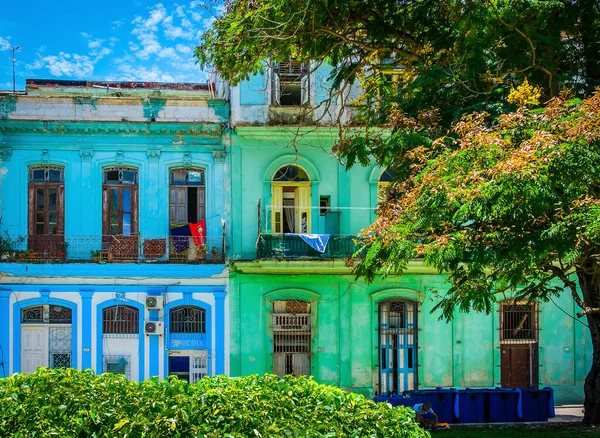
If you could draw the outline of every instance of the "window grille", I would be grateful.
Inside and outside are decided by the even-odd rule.
[[[398,394],[404,391],[416,389],[417,379],[417,303],[397,300],[390,300],[379,304],[379,324],[378,328],[379,340],[379,394]]]
[[[538,313],[535,304],[522,304],[502,303],[500,311],[500,339],[502,343],[522,343],[537,342],[539,329],[538,324]]]
[[[27,324],[72,324],[72,309],[57,305],[43,305],[41,306],[35,306],[22,309],[21,322]]]
[[[170,310],[169,315],[169,327],[170,333],[206,333],[206,329],[205,310],[201,308],[193,306],[180,306]]]
[[[295,300],[273,301],[272,327],[273,331],[273,373],[280,375],[310,375],[311,351],[311,303]]]
[[[50,368],[64,368],[71,367],[72,333],[71,327],[51,327],[49,330],[49,340]]]
[[[129,380],[130,374],[131,355],[105,355],[104,358],[104,363],[103,372],[107,373],[120,374],[124,374]]]
[[[273,178],[273,182],[305,182],[310,181],[308,176],[304,170],[298,166],[292,165],[288,165],[282,167],[277,170]]]
[[[103,310],[103,336],[120,335],[139,335],[139,310],[130,306],[123,306],[115,305],[107,308]]]
[[[35,166],[29,168],[29,181],[32,183],[64,183],[64,170],[62,167],[54,166]]]

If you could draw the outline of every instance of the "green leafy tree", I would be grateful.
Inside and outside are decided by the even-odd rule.
[[[408,261],[416,257],[448,274],[451,288],[435,308],[450,319],[455,309],[491,312],[493,303],[507,298],[530,301],[551,299],[556,294],[569,293],[582,310],[578,315],[589,326],[593,347],[593,364],[585,382],[585,423],[600,424],[600,139],[600,94],[592,94],[600,79],[600,4],[593,0],[493,0],[486,1],[432,0],[247,0],[227,3],[225,14],[216,20],[195,52],[200,65],[216,67],[222,77],[234,84],[265,68],[265,60],[278,61],[291,57],[317,65],[324,61],[332,66],[330,101],[344,98],[348,85],[360,81],[362,96],[356,104],[354,121],[365,127],[359,131],[340,127],[340,138],[333,151],[350,167],[358,163],[365,165],[374,162],[393,171],[396,179],[378,213],[378,219],[364,234],[365,249],[355,261],[355,273],[372,281],[377,275],[401,274]]]

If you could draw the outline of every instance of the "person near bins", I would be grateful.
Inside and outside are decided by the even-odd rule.
[[[416,414],[416,419],[423,428],[435,430],[438,425],[438,417],[431,407],[431,403],[427,402],[416,404],[413,408]]]

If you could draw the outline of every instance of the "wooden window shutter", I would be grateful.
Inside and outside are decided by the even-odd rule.
[[[57,230],[56,234],[60,235],[64,235],[64,185],[60,183],[57,187]]]
[[[205,214],[206,216],[205,209],[206,211],[205,202],[206,204],[205,197],[205,187],[198,187],[197,192],[197,204],[198,214],[197,216],[198,220],[205,219]]]
[[[138,186],[134,184],[131,188],[131,235],[137,234],[138,230]],[[120,201],[122,203],[124,198],[121,196]],[[121,221],[123,220],[121,216]]]
[[[35,186],[30,183],[28,189],[28,202],[29,207],[28,222],[28,233],[30,236],[35,234],[35,211],[36,207],[35,198]]]
[[[109,196],[110,192],[110,188],[104,185],[102,195],[102,235],[110,235],[110,201]]]
[[[273,233],[283,233],[283,187],[274,185],[272,187],[272,225]]]
[[[296,220],[296,233],[311,233],[311,220],[310,197],[310,186],[301,186],[296,188],[295,193],[296,203],[297,207],[296,212],[297,215]]]

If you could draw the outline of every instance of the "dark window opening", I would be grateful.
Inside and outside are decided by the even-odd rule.
[[[205,218],[205,202],[204,169],[184,168],[182,169],[173,169],[170,173],[170,227],[173,228],[182,226],[191,223],[196,223]]]
[[[272,76],[272,102],[275,105],[288,106],[300,106],[309,103],[309,67],[305,64],[297,61],[289,60],[274,64]]]
[[[320,214],[321,216],[325,216],[330,209],[330,197],[328,196],[321,196],[320,199]]]

